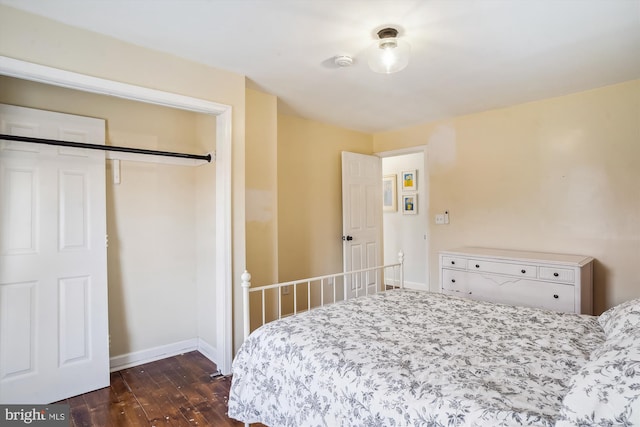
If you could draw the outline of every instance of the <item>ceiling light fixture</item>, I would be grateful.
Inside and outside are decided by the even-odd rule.
[[[377,32],[378,38],[370,50],[368,62],[370,69],[375,72],[388,74],[397,72],[402,70],[408,65],[410,53],[410,46],[406,41],[398,39],[398,30],[393,28],[384,28]]]

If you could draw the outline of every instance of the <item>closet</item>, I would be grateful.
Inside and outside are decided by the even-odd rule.
[[[104,175],[106,228],[108,237],[107,258],[108,300],[108,334],[105,345],[109,347],[110,369],[117,369],[188,350],[199,349],[213,359],[217,354],[219,334],[216,330],[216,238],[216,165],[205,161],[175,160],[133,153],[122,153],[118,155],[109,154]],[[0,77],[0,103],[8,104],[104,120],[105,137],[108,144],[174,152],[209,153],[216,151],[216,120],[213,116],[84,92],[7,77]],[[52,341],[46,345],[60,347]]]

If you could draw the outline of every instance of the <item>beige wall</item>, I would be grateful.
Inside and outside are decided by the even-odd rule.
[[[277,148],[278,137],[277,118],[277,97],[247,88],[246,95],[246,194],[246,268],[252,275],[251,282],[254,287],[278,282],[278,243],[277,239],[278,225]],[[252,330],[260,326],[262,317],[261,295],[254,293],[251,300],[251,310]],[[265,299],[269,319],[274,318],[277,314],[276,292],[270,292]]]
[[[438,250],[467,245],[583,254],[595,257],[594,310],[597,315],[607,308],[628,299],[640,296],[640,275],[636,266],[640,260],[640,118],[640,80],[591,91],[465,116],[426,125],[374,135],[374,150],[379,152],[428,143],[430,192],[429,211],[430,265],[437,266]],[[435,212],[450,211],[450,224],[434,226]],[[438,288],[438,270],[432,267],[430,281],[432,291]]]
[[[110,354],[116,356],[198,337],[197,312],[192,308],[207,295],[205,286],[198,292],[197,283],[211,285],[215,271],[206,268],[216,254],[212,239],[196,244],[199,232],[215,225],[215,205],[203,203],[215,198],[215,166],[208,164],[197,168],[181,166],[121,161],[121,183],[116,185],[111,178],[111,162],[107,162],[107,231],[109,236],[108,259]],[[106,119],[107,144],[152,149],[198,153],[210,152],[215,145],[215,119],[208,116],[0,76],[0,102],[27,107]],[[200,329],[211,345],[215,345],[215,320]],[[209,259],[197,258],[207,254],[211,255]],[[211,300],[206,310],[211,313]]]
[[[279,279],[283,281],[342,271],[341,152],[348,151],[372,155],[372,135],[348,130],[293,116],[278,115],[278,251]]]
[[[241,303],[239,281],[245,262],[244,166],[245,86],[244,76],[188,61],[174,56],[146,49],[91,32],[72,27],[5,6],[0,6],[0,55],[84,74],[217,102],[232,106],[232,205],[233,225],[232,236],[233,242],[234,320],[236,347],[241,333]]]
[[[277,97],[254,90],[247,89],[246,94],[246,191],[245,196],[246,202],[247,269],[252,273],[252,285],[258,286],[275,283],[278,277],[277,206],[278,189],[277,184],[277,143],[278,139],[277,118]]]

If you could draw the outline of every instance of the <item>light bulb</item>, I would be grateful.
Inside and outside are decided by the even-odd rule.
[[[397,30],[391,29],[384,29],[378,33],[380,38],[372,46],[369,53],[368,63],[371,69],[375,72],[388,74],[400,71],[408,65],[410,53],[410,45],[406,42],[395,37]]]

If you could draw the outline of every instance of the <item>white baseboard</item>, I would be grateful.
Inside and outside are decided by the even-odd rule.
[[[417,290],[429,290],[429,288],[427,284],[417,282],[405,281],[405,288]]]
[[[216,348],[201,338],[198,338],[197,349],[198,351],[218,366],[218,359],[217,352]]]
[[[200,344],[198,338],[191,339],[139,351],[116,356],[110,357],[110,371],[112,372],[140,365],[169,357],[196,350],[200,350]],[[210,357],[203,352],[208,358]]]
[[[415,282],[405,280],[404,283],[404,287],[408,289],[423,290],[429,290],[429,286],[423,283]],[[388,285],[398,286],[400,281],[393,278],[385,278],[385,284]]]

